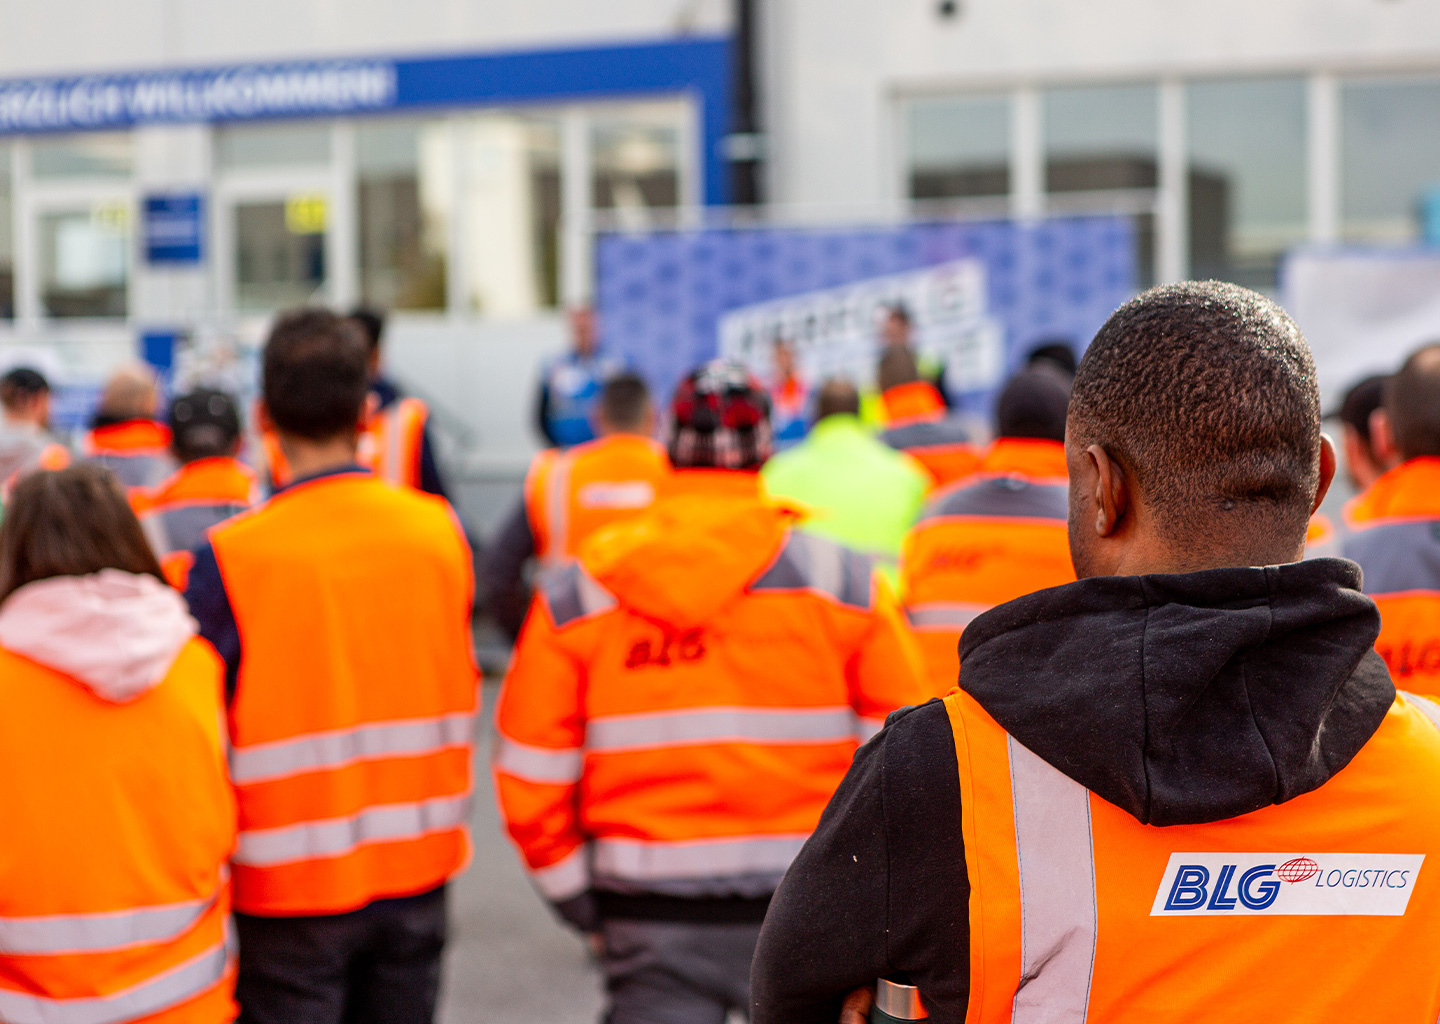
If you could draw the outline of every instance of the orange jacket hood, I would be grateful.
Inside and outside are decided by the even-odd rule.
[[[776,556],[788,528],[799,518],[795,509],[762,500],[755,474],[708,470],[679,470],[650,511],[599,531],[582,546],[580,560],[583,567],[623,605],[650,619],[679,628],[690,628],[706,621],[739,596]]]

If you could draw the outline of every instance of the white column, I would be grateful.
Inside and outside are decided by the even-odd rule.
[[[1042,215],[1044,206],[1044,150],[1042,101],[1038,89],[1027,85],[1014,91],[1011,96],[1010,176],[1011,185],[1010,200],[1012,216],[1018,219],[1033,219]]]
[[[338,121],[332,125],[332,147],[329,213],[326,237],[328,292],[334,305],[342,309],[349,309],[359,301],[359,239],[356,158],[356,136],[354,122]]]
[[[14,282],[17,325],[32,330],[38,328],[41,314],[39,270],[39,255],[37,214],[30,199],[30,177],[29,140],[18,137],[11,146],[11,160]]]
[[[1332,74],[1322,72],[1311,76],[1308,83],[1307,112],[1307,176],[1308,232],[1311,242],[1330,243],[1338,241],[1340,236],[1341,209],[1340,154],[1341,137],[1339,91],[1338,83]]]
[[[1155,276],[1158,284],[1184,280],[1189,276],[1188,163],[1186,132],[1185,86],[1179,80],[1165,80],[1159,86],[1159,134],[1158,207],[1156,213],[1156,259]]]
[[[591,302],[593,289],[591,204],[593,193],[593,158],[590,135],[590,123],[585,109],[576,107],[566,110],[562,116],[560,185],[561,195],[561,272],[560,293],[562,303],[568,307]]]

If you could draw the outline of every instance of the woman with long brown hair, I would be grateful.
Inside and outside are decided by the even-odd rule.
[[[226,939],[229,893],[226,862],[235,842],[235,806],[226,774],[222,719],[222,666],[215,652],[201,640],[181,596],[169,587],[118,484],[106,469],[83,465],[55,472],[35,472],[17,481],[0,527],[0,979],[0,1020],[22,1024],[76,1021],[218,1024],[234,1018],[232,958]]]

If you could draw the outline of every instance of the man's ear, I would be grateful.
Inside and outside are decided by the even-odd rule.
[[[1093,481],[1094,491],[1092,495],[1096,517],[1094,528],[1099,537],[1111,537],[1120,527],[1128,511],[1129,500],[1127,479],[1119,463],[1099,444],[1088,446],[1085,454],[1094,470]]]
[[[1385,408],[1378,408],[1372,412],[1369,422],[1371,445],[1375,460],[1382,470],[1388,470],[1400,464],[1404,459],[1399,450],[1393,427]]]
[[[1319,471],[1317,492],[1311,508],[1311,516],[1317,511],[1325,498],[1336,474],[1338,462],[1336,450],[1333,442],[1328,434],[1322,433],[1319,456]]]

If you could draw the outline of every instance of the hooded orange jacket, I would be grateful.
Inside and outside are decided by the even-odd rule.
[[[953,687],[959,671],[958,642],[963,629],[975,616],[996,605],[1034,591],[1074,581],[1075,577],[1069,554],[1067,523],[1067,470],[1063,445],[1055,441],[1002,438],[986,454],[975,476],[937,492],[906,539],[901,558],[901,590],[908,617],[924,652],[932,686]]]
[[[879,729],[890,710],[933,696],[895,602],[864,556],[794,529],[796,513],[760,499],[756,477],[745,473],[693,470],[678,472],[652,510],[596,534],[574,562],[545,574],[500,697],[494,767],[502,815],[539,890],[558,903],[594,889],[696,897],[767,896],[816,824],[859,743]]]
[[[1384,659],[1397,685],[1417,693],[1440,694],[1440,457],[1413,458],[1385,474],[1347,507],[1343,555],[1362,566],[1364,592],[1374,600],[1381,611],[1382,627],[1374,648]]]

